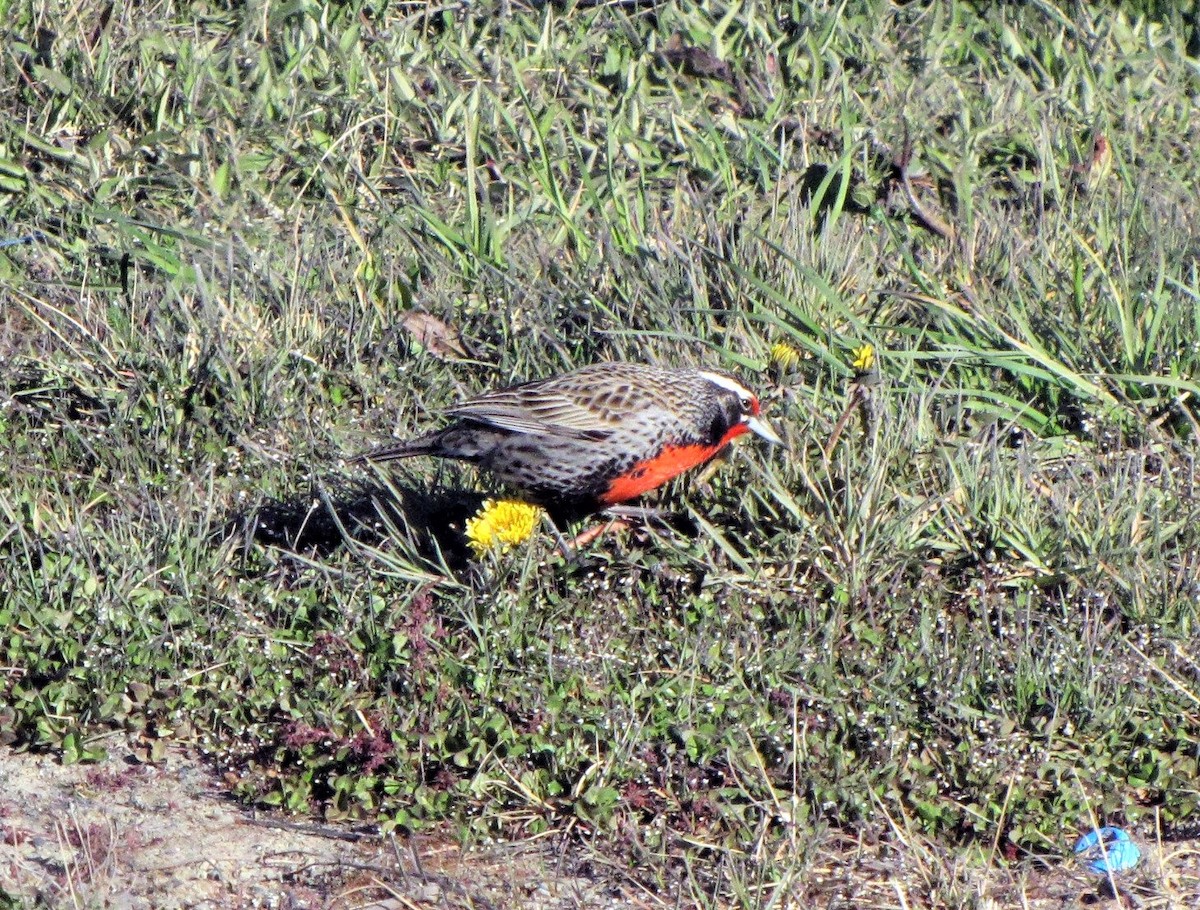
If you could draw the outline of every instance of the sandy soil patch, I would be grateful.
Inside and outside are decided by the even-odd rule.
[[[0,746],[0,907],[119,908],[123,910],[217,910],[221,908],[328,908],[332,910],[606,910],[692,907],[695,901],[648,892],[614,866],[577,845],[565,850],[543,839],[466,852],[447,836],[381,837],[371,826],[335,825],[250,810],[229,798],[213,770],[176,749],[158,764],[142,764],[116,756],[96,764],[64,766],[50,756],[21,754]],[[985,909],[1059,910],[1080,907],[1200,910],[1200,840],[1140,838],[1144,859],[1137,871],[1121,879],[1117,897],[1073,863],[1041,862],[1010,870],[970,868],[934,847],[906,842],[902,837],[848,841],[832,833],[810,873],[770,892],[772,909],[835,907],[839,910],[945,907],[965,892],[976,896],[970,906]]]
[[[170,910],[188,908],[373,908],[380,910],[423,910],[427,908],[593,908],[662,906],[645,901],[631,884],[556,854],[551,845],[536,842],[465,852],[444,837],[382,838],[369,829],[292,820],[247,809],[226,797],[214,772],[178,751],[158,765],[132,764],[114,757],[98,764],[63,766],[51,757],[19,754],[0,746],[0,907],[15,899],[36,906]]]

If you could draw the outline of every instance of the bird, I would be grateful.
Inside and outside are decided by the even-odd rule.
[[[671,368],[632,362],[600,362],[546,378],[486,392],[447,409],[448,423],[444,428],[355,456],[353,463],[380,463],[420,456],[459,460],[479,466],[535,504],[587,514],[629,502],[723,453],[735,438],[749,432],[777,445],[784,441],[762,416],[759,398],[728,373],[692,367]]]

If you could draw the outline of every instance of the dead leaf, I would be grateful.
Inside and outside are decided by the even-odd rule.
[[[457,330],[435,317],[423,312],[413,310],[406,313],[401,320],[401,324],[414,340],[434,356],[446,359],[467,359],[470,355]]]
[[[670,64],[679,68],[687,75],[697,77],[713,78],[732,83],[733,79],[733,72],[729,64],[710,52],[694,45],[684,44],[682,37],[678,34],[672,35],[663,51],[663,56]]]
[[[1109,175],[1112,169],[1112,147],[1105,135],[1098,133],[1093,137],[1092,152],[1088,160],[1071,166],[1071,170],[1075,178],[1075,189],[1082,192],[1094,192]]]

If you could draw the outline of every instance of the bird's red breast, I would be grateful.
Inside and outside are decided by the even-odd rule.
[[[719,453],[736,437],[749,431],[745,423],[733,426],[716,445],[691,444],[685,445],[669,445],[656,455],[637,464],[613,480],[599,498],[600,503],[606,506],[628,501],[655,489],[681,474],[710,460]]]

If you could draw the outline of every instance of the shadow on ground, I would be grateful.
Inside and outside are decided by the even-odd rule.
[[[455,571],[465,567],[471,555],[463,529],[467,520],[480,509],[486,496],[480,493],[456,488],[429,488],[396,480],[390,483],[336,481],[318,481],[308,492],[284,499],[269,500],[232,516],[226,527],[226,536],[241,535],[247,550],[253,543],[311,555],[327,555],[350,542],[375,546],[388,539],[403,535],[423,558],[444,563]]]

